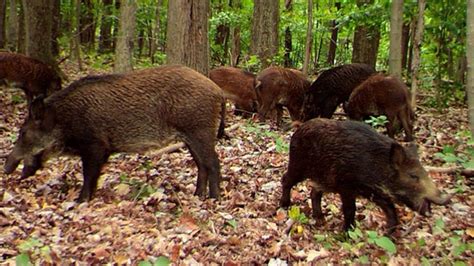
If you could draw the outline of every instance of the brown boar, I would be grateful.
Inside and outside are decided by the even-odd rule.
[[[300,117],[303,104],[303,99],[305,92],[309,89],[310,83],[302,72],[297,70],[278,67],[270,67],[265,69],[256,76],[257,84],[255,90],[256,90],[258,105],[258,112],[260,120],[264,121],[267,115],[276,109],[277,113],[277,125],[280,127],[283,110],[283,106],[287,108],[292,120],[300,120]]]
[[[55,70],[50,66],[38,60],[21,54],[6,52],[0,52],[0,79],[9,81],[15,83],[15,85],[24,91],[29,105],[35,96],[36,97],[40,95],[49,95],[61,89],[61,79]]]
[[[375,73],[374,69],[368,65],[355,63],[353,64],[347,64],[339,66],[323,71],[311,85],[304,97],[304,102],[302,118],[305,121],[318,117],[327,118],[331,118],[338,106],[348,100],[352,91],[356,87],[370,76]]]
[[[221,90],[215,83],[192,69],[181,66],[165,66],[118,74],[86,77],[73,83],[67,88],[52,95],[45,99],[39,98],[32,102],[31,111],[20,131],[19,137],[5,164],[5,171],[8,175],[15,170],[21,160],[24,160],[23,178],[34,174],[46,159],[54,154],[62,153],[80,156],[82,161],[84,182],[78,201],[90,200],[95,192],[101,169],[113,152],[138,152],[160,147],[177,138],[185,142],[198,168],[197,184],[195,193],[201,197],[205,196],[208,183],[210,197],[219,198],[220,164],[215,148],[216,135],[223,135],[223,117],[225,113],[224,97]]]
[[[255,90],[255,81],[256,75],[250,72],[238,68],[230,67],[220,67],[210,71],[209,75],[210,79],[216,83],[224,92],[224,96],[235,104],[235,109],[234,113],[237,115],[241,115],[245,117],[250,117],[252,113],[257,112],[257,100]]]
[[[388,135],[393,138],[395,134],[396,124],[400,122],[405,132],[405,141],[413,141],[413,125],[414,113],[411,107],[410,100],[410,94],[407,87],[402,81],[397,78],[381,74],[377,74],[370,77],[356,88],[350,96],[347,106],[347,111],[349,118],[356,120],[361,120],[369,116],[385,115],[389,122],[386,124]]]
[[[286,207],[291,204],[290,193],[293,186],[307,178],[311,180],[312,186],[311,198],[314,218],[320,223],[325,220],[321,208],[321,199],[324,192],[331,192],[340,194],[342,202],[342,208],[344,216],[344,230],[348,229],[354,225],[356,207],[354,199],[358,196],[362,196],[376,203],[385,213],[387,220],[387,229],[389,234],[393,233],[399,222],[393,200],[399,202],[424,215],[430,210],[430,203],[441,204],[448,204],[449,198],[442,195],[420,163],[415,146],[404,147],[392,139],[377,132],[369,126],[361,122],[355,121],[339,121],[319,118],[304,122],[295,132],[291,139],[288,170],[282,178],[282,195],[279,206]]]

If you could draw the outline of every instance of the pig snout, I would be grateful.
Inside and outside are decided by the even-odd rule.
[[[4,166],[4,171],[6,174],[10,174],[15,171],[15,170],[18,166],[21,160],[14,157],[15,156],[9,155],[7,158],[6,162]]]

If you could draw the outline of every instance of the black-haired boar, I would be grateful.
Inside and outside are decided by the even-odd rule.
[[[210,79],[216,83],[224,92],[224,96],[235,104],[235,109],[234,113],[237,115],[241,115],[245,117],[250,117],[252,113],[257,112],[257,100],[255,90],[256,75],[238,68],[230,67],[220,67],[210,71],[209,75]]]
[[[276,109],[277,113],[277,125],[280,127],[283,110],[283,106],[287,108],[292,120],[300,120],[301,110],[302,110],[304,94],[308,89],[311,84],[303,73],[297,70],[278,67],[269,67],[260,72],[257,76],[257,84],[255,90],[256,90],[258,105],[258,112],[260,120],[264,121],[267,115]]]
[[[40,61],[21,54],[6,52],[0,52],[0,79],[14,82],[16,86],[20,88],[25,92],[28,104],[36,97],[40,95],[46,96],[52,94],[52,93],[61,89],[61,79],[54,69],[50,66]]]
[[[339,66],[323,71],[311,85],[304,97],[304,105],[303,109],[302,120],[305,121],[318,117],[327,118],[331,118],[338,106],[348,100],[353,90],[370,76],[376,72],[370,65],[355,63],[353,64],[347,64]]]
[[[198,168],[197,184],[195,194],[204,197],[206,193],[206,186],[209,185],[209,197],[219,198],[220,164],[215,148],[218,136],[223,134],[223,118],[225,109],[223,93],[217,85],[206,77],[189,68],[181,66],[165,66],[118,74],[87,77],[74,82],[67,88],[52,95],[45,99],[39,98],[33,101],[30,114],[22,127],[17,141],[5,164],[5,173],[12,173],[21,161],[24,160],[23,178],[33,175],[45,160],[52,155],[60,153],[79,155],[82,161],[84,182],[78,201],[86,201],[91,199],[96,189],[101,169],[113,152],[138,152],[160,147],[177,138],[185,142]]]
[[[280,206],[286,207],[291,204],[290,193],[293,186],[305,179],[310,179],[312,186],[311,198],[314,218],[320,223],[325,220],[321,208],[321,200],[324,192],[331,192],[340,194],[342,202],[342,209],[344,216],[344,230],[350,229],[354,224],[356,207],[355,202],[356,197],[362,196],[376,203],[383,211],[387,219],[387,228],[388,234],[392,234],[399,223],[394,202],[399,202],[424,215],[430,211],[430,203],[441,204],[447,204],[450,197],[442,196],[432,180],[419,161],[415,144],[405,148],[392,139],[377,132],[369,126],[361,122],[355,121],[339,121],[320,118],[304,122],[295,132],[291,139],[288,170],[282,178],[282,194]]]
[[[405,132],[405,141],[413,141],[413,125],[414,113],[411,107],[410,100],[410,94],[405,84],[398,78],[381,74],[377,74],[370,77],[356,88],[352,93],[349,99],[346,109],[349,118],[356,120],[361,120],[369,116],[386,115],[389,122],[386,125],[388,135],[393,138],[395,134],[397,122],[400,122]]]

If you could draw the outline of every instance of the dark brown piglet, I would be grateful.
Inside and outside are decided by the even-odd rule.
[[[388,135],[393,138],[395,134],[397,124],[400,122],[405,132],[405,141],[413,141],[413,125],[414,113],[411,107],[410,100],[410,94],[406,85],[400,79],[390,76],[386,76],[382,74],[377,74],[370,77],[356,88],[350,96],[347,106],[347,113],[350,118],[356,120],[361,120],[370,116],[387,115],[388,123],[386,124]]]
[[[278,67],[270,67],[265,69],[257,75],[257,84],[255,89],[256,91],[258,103],[258,112],[261,121],[264,121],[267,115],[271,113],[275,109],[277,112],[277,125],[280,127],[283,110],[283,106],[287,108],[292,120],[300,120],[300,117],[303,104],[303,98],[305,93],[309,87],[310,83],[302,72],[297,70]]]
[[[353,90],[370,76],[375,73],[374,69],[368,65],[355,63],[353,64],[347,64],[339,66],[323,71],[311,85],[304,97],[302,120],[305,121],[318,117],[327,118],[331,118],[338,106],[348,100]]]
[[[356,197],[362,196],[376,203],[383,211],[387,219],[387,228],[388,234],[393,233],[399,223],[394,202],[399,202],[424,215],[430,210],[430,203],[443,205],[448,203],[450,197],[443,196],[420,163],[415,146],[404,147],[392,139],[379,133],[364,123],[355,121],[340,121],[318,118],[306,122],[297,129],[291,139],[288,170],[282,178],[282,195],[279,206],[286,207],[291,204],[290,193],[293,186],[305,179],[310,179],[312,185],[311,198],[314,218],[320,223],[324,221],[321,205],[322,196],[324,192],[338,193],[341,197],[344,217],[344,230],[350,229],[354,224],[356,207],[355,202]]]
[[[238,68],[230,67],[220,67],[210,71],[209,75],[210,79],[216,83],[224,92],[224,96],[235,104],[235,114],[244,116],[245,117],[250,117],[253,113],[257,112],[257,100],[255,90],[256,75],[250,72]]]
[[[56,93],[45,99],[39,98],[33,101],[30,114],[20,130],[19,137],[12,152],[8,157],[5,166],[6,174],[12,173],[22,159],[24,164],[22,176],[27,177],[33,175],[51,155],[64,153],[80,156],[82,161],[84,182],[78,201],[86,201],[91,199],[96,189],[101,169],[113,152],[138,152],[160,147],[177,138],[185,142],[198,167],[198,176],[195,194],[202,197],[206,195],[206,186],[209,185],[209,197],[219,198],[220,165],[215,146],[218,135],[223,136],[224,100],[221,89],[208,78],[189,68],[181,66],[164,66],[114,75],[91,76],[78,80],[65,89]]]
[[[55,70],[50,66],[38,60],[21,54],[6,52],[0,52],[0,79],[15,83],[13,84],[22,89],[25,93],[29,105],[35,97],[42,95],[46,96],[52,94],[52,93],[61,89],[61,79]]]

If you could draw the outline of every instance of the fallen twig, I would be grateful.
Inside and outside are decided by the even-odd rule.
[[[469,169],[463,168],[459,166],[445,167],[438,167],[428,166],[424,168],[430,172],[442,173],[451,174],[459,172],[462,175],[469,177],[473,177],[474,175],[474,169]]]

